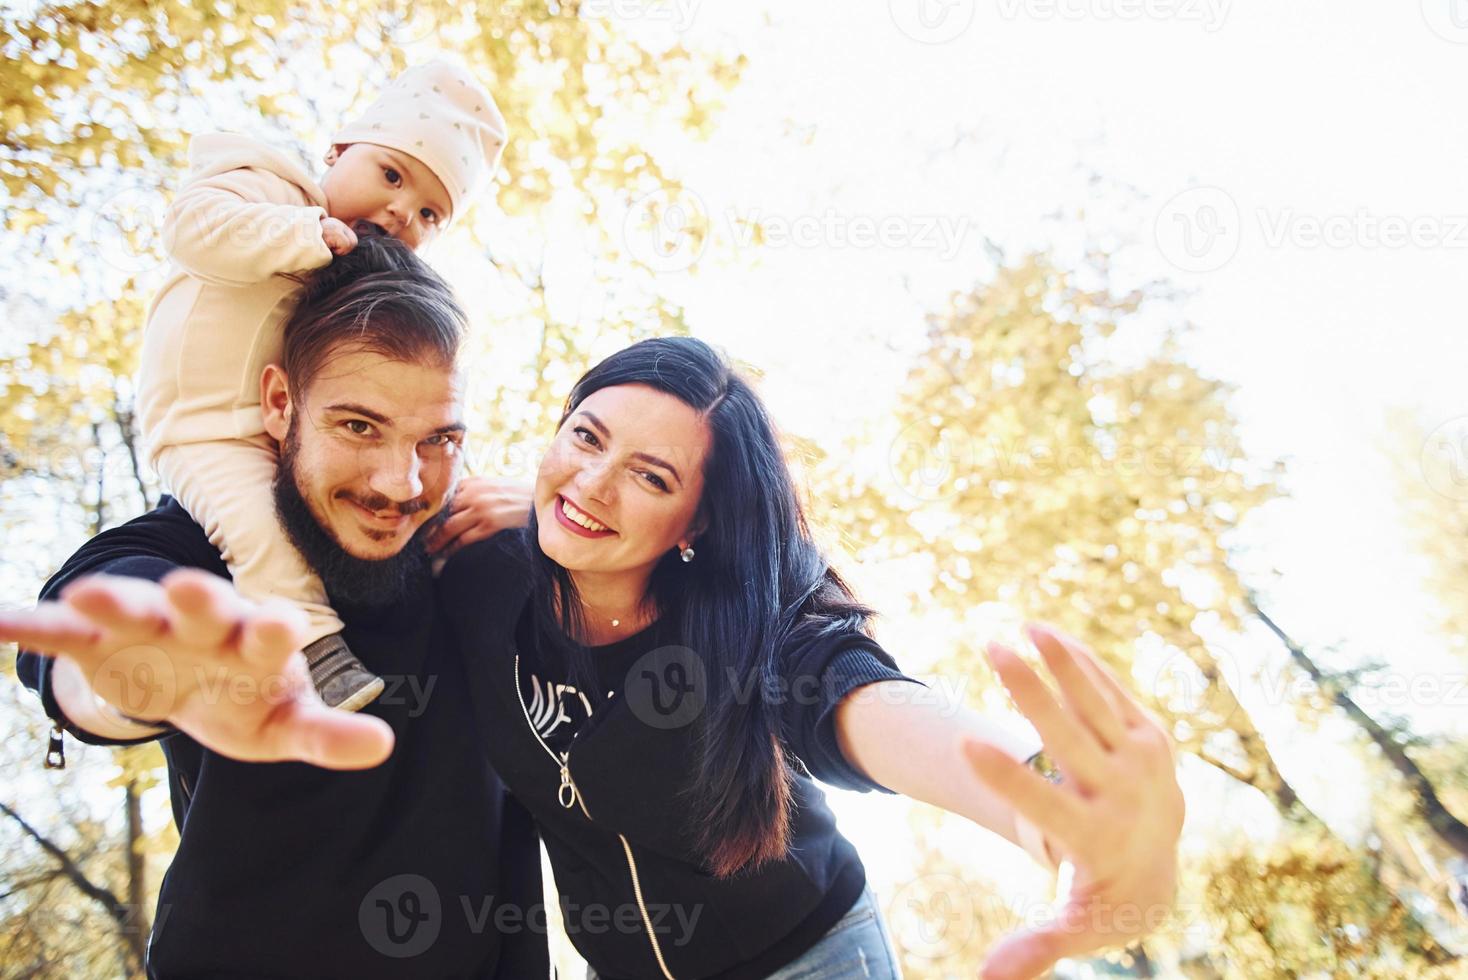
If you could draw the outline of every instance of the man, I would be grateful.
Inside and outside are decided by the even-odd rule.
[[[479,746],[457,655],[435,606],[425,540],[440,526],[460,471],[463,393],[456,359],[466,320],[447,286],[400,242],[364,237],[355,250],[315,275],[286,331],[284,356],[260,378],[265,429],[282,447],[274,504],[294,543],[325,583],[353,651],[388,684],[383,696],[359,714],[330,710],[314,694],[299,647],[305,619],[294,606],[248,603],[227,584],[225,561],[175,502],[91,539],[47,584],[37,611],[0,616],[0,638],[21,644],[17,672],[57,724],[89,744],[125,744],[162,737],[180,843],[161,890],[147,962],[151,977],[531,977],[548,975],[537,840],[525,812],[508,799]]]

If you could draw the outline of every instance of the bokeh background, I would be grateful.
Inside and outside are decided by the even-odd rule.
[[[1146,941],[1057,971],[1062,977],[1468,977],[1468,333],[1465,329],[1468,2],[1427,0],[1383,4],[1233,0],[868,0],[855,4],[642,0],[480,3],[455,0],[0,2],[0,323],[0,604],[27,606],[49,573],[88,537],[155,504],[161,488],[138,457],[132,383],[146,303],[166,271],[158,234],[192,134],[218,128],[258,134],[320,170],[328,133],[400,69],[446,51],[470,65],[493,90],[513,130],[494,194],[426,256],[459,287],[474,320],[471,468],[528,481],[570,383],[600,357],[641,336],[689,332],[724,347],[758,379],[799,468],[810,512],[836,563],[883,616],[879,637],[908,670],[977,708],[1023,728],[979,651],[1032,617],[1054,622],[1090,642],[1176,734],[1189,810],[1178,906]],[[43,771],[46,721],[4,650],[0,703],[0,974],[9,977],[136,977],[159,881],[176,844],[156,747],[104,750],[68,742],[66,771]],[[860,846],[913,978],[970,977],[995,937],[1042,916],[1057,883],[1013,848],[966,822],[905,801],[831,791],[843,828]]]

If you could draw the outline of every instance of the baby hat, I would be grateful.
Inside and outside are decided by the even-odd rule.
[[[490,94],[464,67],[441,59],[405,70],[360,117],[344,126],[332,138],[332,144],[371,143],[402,151],[421,161],[442,181],[450,197],[451,218],[457,218],[493,174],[506,141],[506,122]]]

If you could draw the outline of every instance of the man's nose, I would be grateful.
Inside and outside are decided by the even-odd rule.
[[[424,492],[423,463],[414,445],[404,448],[390,448],[384,451],[375,459],[368,475],[368,485],[373,491],[401,504],[419,498]]]

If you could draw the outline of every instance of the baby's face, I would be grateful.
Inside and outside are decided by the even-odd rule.
[[[329,169],[322,183],[329,215],[350,225],[359,220],[369,221],[416,250],[434,237],[449,217],[450,198],[441,181],[427,166],[409,154],[372,143],[354,143],[343,148],[333,147],[326,157]]]

